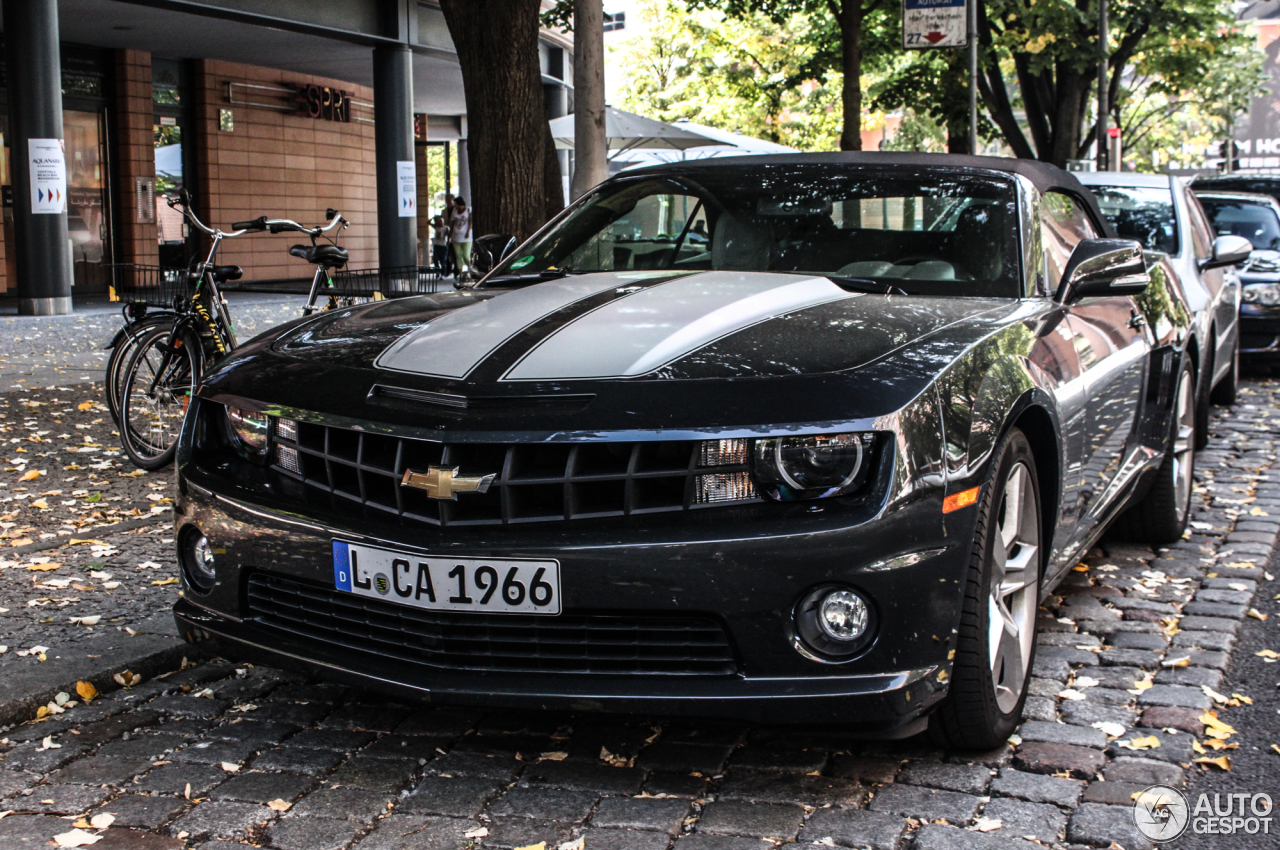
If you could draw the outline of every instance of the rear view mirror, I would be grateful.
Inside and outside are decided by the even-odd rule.
[[[1212,258],[1201,263],[1201,269],[1207,269],[1218,268],[1240,264],[1249,259],[1253,249],[1252,243],[1244,237],[1232,235],[1224,235],[1216,238],[1213,243],[1212,250]]]
[[[512,252],[518,246],[518,241],[512,236],[504,234],[490,234],[478,238],[474,241],[471,269],[479,275],[487,274]]]
[[[1136,241],[1121,239],[1086,239],[1079,242],[1071,254],[1064,273],[1058,295],[1060,301],[1069,302],[1086,297],[1116,295],[1135,295],[1144,291],[1150,280],[1141,244]]]

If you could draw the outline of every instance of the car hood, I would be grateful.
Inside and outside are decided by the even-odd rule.
[[[847,290],[827,278],[807,275],[719,271],[702,273],[636,272],[589,274],[550,281],[485,299],[434,299],[418,309],[381,322],[368,322],[374,314],[355,314],[308,326],[280,341],[277,350],[298,357],[324,357],[339,346],[350,357],[353,343],[377,371],[470,384],[502,384],[613,379],[712,379],[816,374],[858,368],[976,315],[1011,309],[1016,301],[869,294]]]

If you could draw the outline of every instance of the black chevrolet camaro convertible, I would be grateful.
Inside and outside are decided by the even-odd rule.
[[[719,716],[840,726],[854,735],[908,735],[926,728],[956,746],[994,746],[1019,721],[1034,653],[1038,602],[1105,530],[1154,543],[1177,541],[1186,526],[1193,463],[1195,362],[1180,291],[1134,242],[1115,239],[1088,192],[1066,172],[1032,162],[937,155],[824,154],[662,165],[611,178],[505,257],[473,290],[379,302],[296,320],[243,346],[208,371],[187,415],[178,453],[176,527],[183,582],[175,618],[188,641],[215,642],[219,651],[435,703]]]

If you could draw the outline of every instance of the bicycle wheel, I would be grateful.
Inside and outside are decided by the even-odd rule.
[[[128,326],[120,343],[111,349],[105,372],[104,393],[106,403],[113,421],[119,425],[122,392],[126,375],[126,368],[138,346],[145,337],[147,331],[157,327],[171,328],[176,317],[171,313],[162,313],[144,317]]]
[[[183,330],[171,349],[168,344],[171,329],[161,327],[149,331],[139,344],[128,365],[121,396],[122,404],[120,430],[123,447],[133,464],[148,470],[159,469],[172,461],[185,412],[197,386],[203,363],[202,351],[194,334]]]

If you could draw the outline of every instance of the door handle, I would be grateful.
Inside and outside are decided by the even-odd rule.
[[[1131,329],[1135,329],[1146,325],[1146,318],[1135,310],[1131,309],[1131,316],[1126,325]]]

